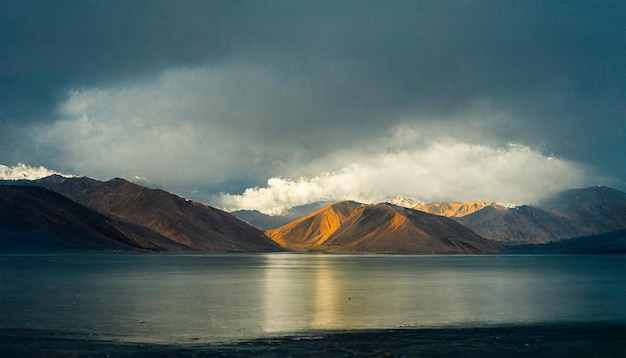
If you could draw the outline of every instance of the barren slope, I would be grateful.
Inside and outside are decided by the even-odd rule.
[[[197,202],[192,201],[158,189],[149,189],[121,179],[114,179],[100,184],[70,179],[61,184],[55,185],[52,189],[98,212],[149,228],[181,244],[200,251],[276,251],[282,249],[259,230],[225,212]]]
[[[4,247],[13,247],[28,248],[34,245],[44,248],[55,247],[134,251],[141,250],[161,251],[166,250],[182,250],[189,249],[147,228],[113,219],[74,202],[63,196],[44,188],[25,186],[10,186],[0,185],[0,236]],[[71,245],[63,245],[64,241]]]
[[[523,205],[515,208],[507,209],[498,209],[491,207],[485,207],[481,211],[456,219],[483,237],[496,241],[520,243],[542,243],[588,235],[597,235],[614,231],[626,229],[626,193],[617,190],[604,187],[593,187],[581,189],[568,190],[546,200],[537,207]]]
[[[450,253],[474,253],[493,252],[499,250],[499,244],[484,239],[454,220],[410,209],[394,206],[390,204],[368,205],[351,202],[340,202],[321,209],[290,224],[267,232],[268,236],[287,248],[304,251],[360,252],[375,253],[418,253],[427,254]]]
[[[304,250],[321,245],[333,234],[350,215],[354,209],[362,204],[350,201],[345,201],[329,205],[279,228],[266,231],[267,235],[282,246],[293,249]]]

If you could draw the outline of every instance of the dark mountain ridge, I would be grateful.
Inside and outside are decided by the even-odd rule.
[[[0,245],[5,249],[16,247],[26,248],[30,246],[47,247],[51,246],[100,250],[151,251],[189,250],[189,248],[179,244],[147,228],[111,218],[82,206],[59,194],[42,187],[0,185]],[[42,236],[47,237],[43,241]]]
[[[539,207],[562,220],[573,227],[579,236],[613,231],[622,229],[626,229],[626,193],[610,188],[602,186],[597,186],[581,189],[573,189],[564,191],[559,194],[540,203]]]
[[[104,182],[85,177],[77,178],[68,178],[55,175],[49,177],[32,181],[27,180],[11,181],[16,184],[16,188],[30,184],[36,186],[47,188],[77,205],[74,211],[95,212],[112,222],[122,231],[131,231],[138,249],[162,251],[216,251],[220,252],[233,251],[279,251],[283,249],[257,229],[227,213],[209,206],[189,200],[162,190],[145,188],[122,179],[115,179]],[[74,238],[79,233],[86,234],[72,226],[61,225],[43,232],[54,231],[55,237]],[[29,211],[23,211],[24,216],[34,213],[46,215],[55,210],[54,206],[42,206],[35,202],[25,201],[25,205],[32,205]],[[126,250],[130,248],[114,246],[107,248],[117,250]],[[9,221],[16,222],[25,218],[10,217]],[[68,220],[73,221],[78,214],[73,216],[68,214]],[[34,230],[38,230],[37,223],[31,223]],[[22,227],[22,231],[28,231],[28,227]],[[62,218],[58,217],[59,223],[63,222]],[[12,202],[17,199],[6,199]],[[17,235],[14,229],[12,236]],[[64,201],[63,205],[70,205]]]
[[[64,181],[51,187],[51,189],[85,206],[103,214],[149,228],[178,243],[199,251],[280,251],[281,248],[259,230],[223,211],[158,189],[150,189],[118,178],[105,182],[99,182],[86,178],[77,178]]]
[[[511,243],[543,243],[559,239],[575,237],[577,232],[564,221],[538,208],[524,205],[519,207],[498,209],[491,207],[487,207],[481,210],[461,218],[456,218],[459,222],[471,229],[483,237],[497,241]]]
[[[506,243],[544,243],[574,238],[587,235],[596,235],[618,230],[626,229],[626,193],[606,187],[591,187],[588,188],[568,190],[543,201],[535,207],[525,205],[512,208],[501,208],[487,207],[457,220],[485,238]]]
[[[615,231],[596,235],[592,235],[541,244],[525,244],[506,246],[505,253],[522,254],[626,254],[626,230]]]

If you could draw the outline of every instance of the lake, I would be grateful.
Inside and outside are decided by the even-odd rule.
[[[0,328],[48,330],[66,334],[83,334],[106,340],[161,343],[224,342],[325,330],[347,330],[396,328],[479,327],[552,323],[609,322],[626,323],[626,256],[552,255],[433,256],[359,255],[318,255],[283,253],[266,254],[28,254],[0,255]]]

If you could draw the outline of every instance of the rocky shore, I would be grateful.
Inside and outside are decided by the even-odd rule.
[[[4,358],[32,356],[51,357],[353,357],[482,357],[486,356],[507,357],[626,357],[626,323],[583,323],[579,324],[564,324],[463,328],[413,328],[386,330],[308,332],[295,335],[261,338],[248,341],[224,343],[204,343],[193,341],[173,344],[131,343],[118,341],[95,340],[93,336],[46,331],[7,329],[0,330],[0,356]]]

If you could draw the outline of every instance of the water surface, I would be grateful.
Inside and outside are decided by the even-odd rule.
[[[531,256],[405,256],[367,255],[313,255],[277,253],[272,254],[178,255],[114,254],[0,255],[0,328],[22,328],[86,334],[106,339],[160,343],[229,341],[318,330],[412,327],[453,327],[580,322],[626,322],[626,256]]]

